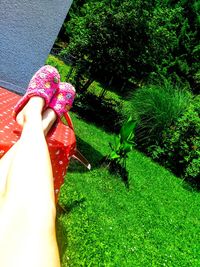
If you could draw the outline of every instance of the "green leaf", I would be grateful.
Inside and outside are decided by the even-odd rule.
[[[115,149],[118,150],[120,147],[120,141],[119,137],[115,135],[114,138]]]
[[[120,136],[122,143],[125,140],[132,138],[133,138],[134,135],[133,132],[135,128],[136,124],[133,120],[129,118],[129,119],[122,127],[120,131]]]
[[[112,151],[110,155],[111,160],[112,159],[115,159],[121,157],[114,151]]]
[[[133,147],[132,144],[127,143],[129,142],[124,142],[123,145],[123,152],[127,153],[131,151]]]

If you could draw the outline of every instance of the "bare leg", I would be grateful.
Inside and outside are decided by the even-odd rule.
[[[6,193],[6,185],[8,172],[10,168],[12,161],[17,145],[17,143],[1,158],[0,163],[0,209],[1,207],[1,203],[4,202],[4,198]]]
[[[13,158],[16,152],[16,148],[17,148],[19,142],[16,143],[16,144],[12,146],[10,150],[1,158],[0,163],[0,206],[1,204],[1,198],[2,200],[5,195],[6,191],[6,185],[8,172],[10,168]],[[54,111],[50,108],[48,108],[43,112],[42,117],[42,123],[44,135],[46,136],[54,123],[56,119],[56,115]],[[21,111],[17,117],[17,120],[18,124],[22,126],[23,128],[24,120],[24,109],[22,112]]]
[[[48,149],[43,131],[42,117],[41,113],[43,105],[43,99],[33,96],[24,109],[24,125],[22,135],[18,143],[10,152],[7,157],[11,159],[9,170],[7,177],[6,189],[1,206],[0,215],[0,266],[5,267],[22,266],[46,267],[55,267],[60,266],[59,256],[58,251],[55,232],[55,210],[53,186],[53,181],[51,165]],[[5,164],[1,164],[0,169]]]

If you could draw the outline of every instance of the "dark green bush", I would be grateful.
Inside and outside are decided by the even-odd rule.
[[[81,117],[89,121],[93,122],[101,127],[102,127],[109,131],[114,132],[119,132],[123,120],[122,109],[122,103],[119,101],[111,99],[107,99],[101,98],[96,96],[91,93],[87,93],[83,94],[77,95],[76,100],[74,104],[73,110],[78,113]]]
[[[132,113],[132,117],[137,121],[138,125],[136,132],[136,142],[139,147],[144,150],[149,146],[155,144],[157,141],[162,139],[162,132],[167,129],[170,125],[174,124],[179,117],[182,115],[191,99],[191,95],[188,91],[184,90],[179,90],[177,86],[174,85],[168,81],[164,80],[162,84],[154,85],[148,85],[141,88],[134,92],[131,97]]]
[[[167,129],[162,132],[162,142],[156,142],[156,145],[152,145],[149,149],[151,156],[162,164],[170,169],[176,173],[176,174],[181,175],[186,178],[190,178],[195,179],[200,178],[200,96],[197,96],[187,108],[184,113],[177,121],[174,125]]]

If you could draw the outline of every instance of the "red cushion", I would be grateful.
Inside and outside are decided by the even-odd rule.
[[[52,164],[54,181],[54,185],[56,201],[57,203],[57,198],[60,188],[64,181],[64,177],[66,173],[69,163],[70,158],[74,153],[76,146],[76,140],[75,135],[73,129],[65,125],[60,121],[55,129],[47,137],[47,142],[49,149]],[[12,117],[12,111],[13,107],[17,102],[21,96],[18,95],[0,87],[0,158],[16,143],[19,138],[21,134],[21,128],[15,121]]]

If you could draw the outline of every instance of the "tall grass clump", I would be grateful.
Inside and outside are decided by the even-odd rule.
[[[137,121],[136,138],[136,142],[138,146],[144,149],[158,141],[162,139],[162,132],[177,121],[177,120],[183,113],[186,108],[190,102],[191,98],[191,93],[185,89],[179,89],[177,85],[173,85],[170,81],[165,80],[162,84],[147,85],[139,89],[132,94],[131,99],[131,103],[132,117]]]

